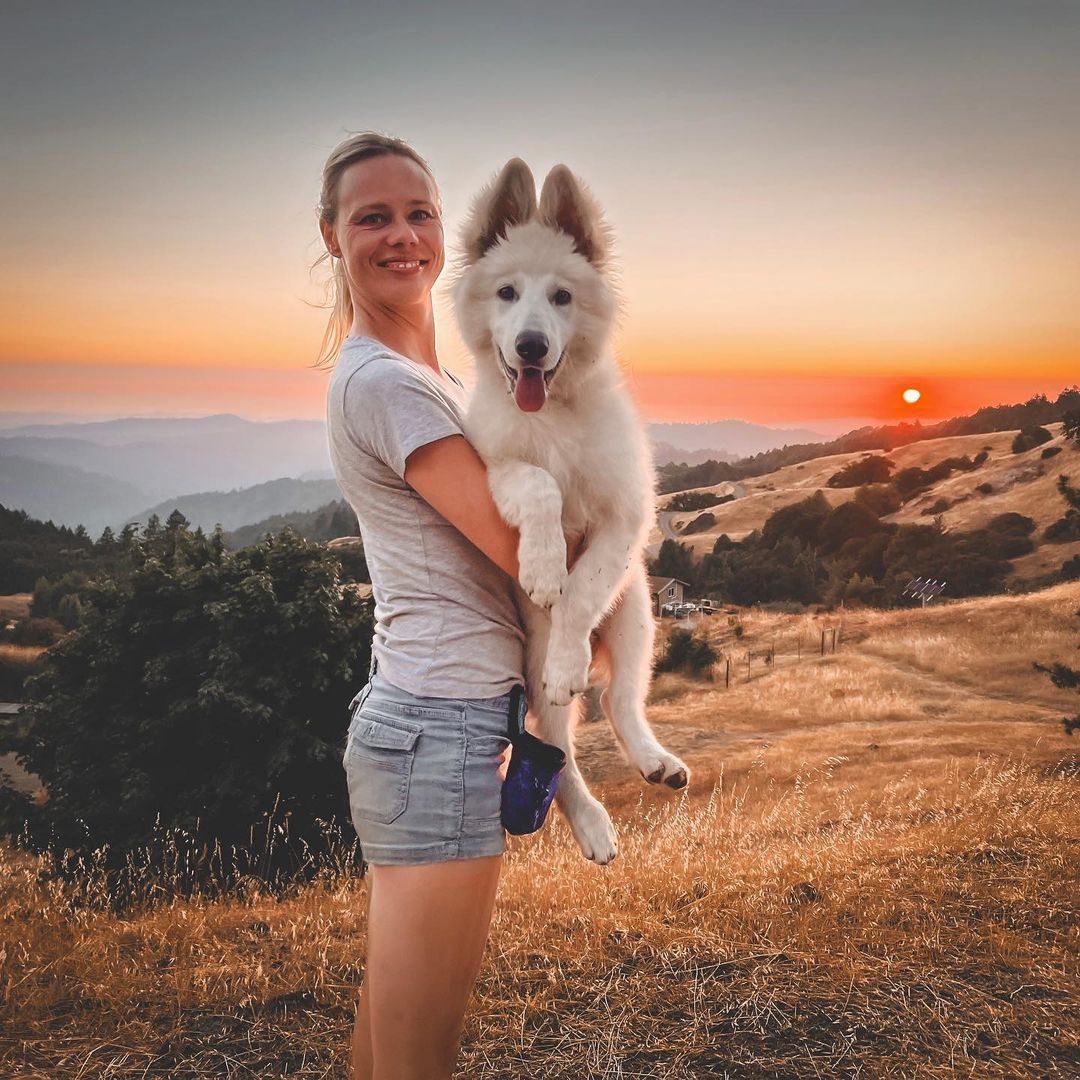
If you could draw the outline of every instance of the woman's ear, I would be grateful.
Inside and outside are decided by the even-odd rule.
[[[526,163],[517,157],[508,161],[496,178],[478,194],[464,229],[463,246],[468,264],[476,262],[500,239],[505,237],[508,226],[526,223],[536,213],[536,195],[534,178]]]
[[[319,222],[320,229],[326,249],[331,256],[337,258],[341,258],[341,251],[334,230],[333,225],[320,217]]]

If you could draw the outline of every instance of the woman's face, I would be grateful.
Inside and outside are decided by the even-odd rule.
[[[362,309],[371,306],[398,308],[430,302],[431,289],[444,265],[444,240],[434,181],[420,165],[405,156],[389,153],[352,163],[339,178],[337,215],[334,225],[319,221],[328,252],[342,260],[355,307]]]

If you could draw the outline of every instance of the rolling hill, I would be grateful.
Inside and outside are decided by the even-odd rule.
[[[1056,488],[1058,474],[1072,472],[1080,483],[1080,449],[1063,438],[1060,423],[1045,425],[1054,437],[1051,442],[1016,455],[1010,449],[1016,430],[945,437],[909,443],[884,454],[900,469],[911,467],[927,468],[947,458],[967,455],[972,458],[986,447],[989,456],[982,466],[970,472],[955,473],[912,498],[898,511],[881,520],[898,523],[929,523],[932,515],[923,513],[943,499],[950,505],[941,512],[946,528],[964,530],[981,527],[998,514],[1015,512],[1035,519],[1037,550],[1013,563],[1018,579],[1043,574],[1080,551],[1080,542],[1053,545],[1041,542],[1041,531],[1063,515],[1066,506]],[[738,542],[763,525],[772,512],[820,491],[833,507],[854,497],[857,488],[830,488],[826,482],[842,468],[866,456],[864,451],[817,458],[735,483],[728,482],[690,490],[720,496],[735,493],[737,498],[710,509],[717,522],[706,530],[683,536],[683,530],[703,511],[659,512],[657,524],[649,538],[651,555],[665,538],[676,538],[699,556],[710,551],[721,533]],[[1049,446],[1062,448],[1057,456],[1044,460],[1042,454]],[[661,496],[657,503],[661,508],[671,496]],[[977,489],[989,483],[988,493]]]

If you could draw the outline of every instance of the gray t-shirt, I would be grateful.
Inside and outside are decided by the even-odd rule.
[[[327,431],[330,455],[339,487],[357,515],[373,586],[375,623],[373,647],[380,674],[395,686],[423,697],[488,698],[502,695],[522,679],[524,636],[510,577],[435,510],[404,481],[405,461],[414,449],[450,435],[461,434],[466,395],[459,381],[452,385],[424,366],[367,337],[349,337],[343,342],[327,390]]]

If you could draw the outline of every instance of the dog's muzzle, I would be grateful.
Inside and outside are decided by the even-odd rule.
[[[513,394],[519,375],[519,371],[507,364],[503,353],[500,347],[496,345],[496,350],[505,376],[509,384],[509,392]],[[544,372],[545,385],[549,386],[564,359],[566,349],[564,348],[556,364],[550,369]],[[540,366],[538,365],[524,365],[528,366]]]

